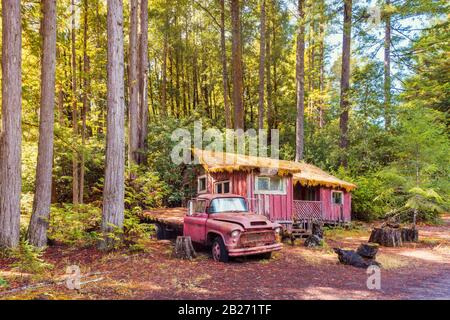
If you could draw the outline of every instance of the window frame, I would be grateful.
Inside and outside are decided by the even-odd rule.
[[[232,185],[231,180],[224,180],[222,181],[218,181],[214,183],[214,194],[232,194]],[[218,193],[217,189],[218,185],[222,185],[222,189],[224,192],[224,187],[225,183],[228,183],[229,185],[229,192],[225,193],[226,192]]]
[[[342,205],[343,207],[344,203],[344,193],[343,191],[333,190],[332,189],[331,196],[331,201],[332,205],[340,205],[338,206]],[[340,204],[334,202],[334,194],[337,193],[341,194],[341,198],[342,200]]]
[[[262,176],[257,176],[255,177],[254,188],[254,194],[259,195],[287,195],[287,182],[285,178],[284,177],[274,176],[268,176],[260,175]],[[271,180],[272,178],[276,178],[280,179],[282,186],[282,190],[259,190],[258,187],[258,180],[261,179],[269,179],[269,187],[270,189]]]
[[[197,178],[197,190],[198,194],[203,194],[208,192],[208,182],[207,175],[202,175]],[[201,179],[205,179],[205,189],[201,190],[200,189],[200,181]]]

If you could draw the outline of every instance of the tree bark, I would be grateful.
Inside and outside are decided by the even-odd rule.
[[[0,247],[15,248],[19,242],[20,216],[21,174],[21,148],[22,140],[21,117],[22,101],[21,48],[22,44],[21,35],[21,6],[19,0],[2,0],[2,114],[2,125],[0,133]]]
[[[388,130],[391,125],[391,73],[390,69],[391,61],[390,53],[391,43],[391,20],[390,13],[385,13],[385,28],[384,51],[384,102],[385,124],[385,129]],[[386,6],[388,7],[390,4],[390,0],[386,0]]]
[[[305,36],[304,17],[304,0],[298,0],[298,11],[299,19],[298,23],[297,40],[296,63],[296,89],[297,107],[296,130],[296,158],[295,158],[297,162],[302,160],[304,155],[304,98],[305,94],[304,87],[304,78],[305,74],[304,69]]]
[[[72,0],[71,4],[72,8],[71,29],[71,46],[72,54],[71,52],[72,70],[72,114],[73,136],[73,140],[74,146],[77,146],[78,126],[77,95],[77,79],[76,44],[76,33],[75,0]],[[72,180],[73,203],[75,205],[79,204],[79,162],[77,149],[73,150],[72,165],[72,174],[73,182]]]
[[[224,104],[225,120],[226,124],[226,128],[231,129],[232,127],[232,120],[229,100],[228,75],[227,57],[226,50],[225,25],[225,0],[220,0],[221,17],[220,22],[221,46],[221,51],[222,73],[223,96]]]
[[[139,60],[140,64],[139,72],[140,98],[140,121],[139,144],[139,149],[146,150],[146,142],[148,131],[148,117],[149,113],[148,98],[148,63],[148,28],[149,24],[148,19],[148,0],[140,0],[140,41],[139,52],[140,56]],[[144,163],[145,161],[144,156],[139,156],[139,163]]]
[[[167,64],[168,42],[168,30],[169,26],[167,14],[169,14],[166,12],[165,22],[164,37],[163,43],[162,72],[162,78],[161,99],[161,113],[164,117],[168,114],[167,109]]]
[[[266,83],[267,107],[266,114],[267,112],[268,134],[268,140],[270,144],[271,138],[271,129],[273,129],[273,117],[274,119],[273,110],[273,102],[272,77],[271,73],[272,61],[271,44],[271,40],[270,36],[266,38]],[[266,26],[269,31],[269,26],[270,21]]]
[[[325,104],[324,100],[325,88],[325,0],[320,0],[320,24],[319,28],[320,36],[320,63],[319,61],[320,67],[320,78],[319,82],[320,92],[319,119],[319,128],[322,129],[325,124]]]
[[[244,117],[243,94],[243,82],[242,61],[241,34],[240,11],[240,5],[239,0],[230,0],[231,8],[232,32],[232,65],[233,93],[234,115],[234,123],[235,129],[244,129]]]
[[[107,3],[108,56],[107,71],[108,75],[107,84],[107,118],[106,159],[105,178],[103,194],[103,213],[101,231],[102,229],[103,239],[100,243],[100,249],[111,249],[116,241],[107,235],[117,229],[123,229],[124,211],[124,178],[125,154],[124,131],[124,64],[123,41],[123,5],[122,0],[109,0]]]
[[[36,181],[32,215],[28,231],[28,239],[31,244],[37,247],[44,247],[47,243],[47,236],[48,222],[50,215],[50,210],[52,190],[53,147],[54,135],[54,112],[55,90],[56,54],[56,0],[43,0],[42,37],[43,37],[42,48],[41,79],[40,116],[39,134],[38,153],[36,175]]]
[[[265,93],[265,57],[266,45],[265,41],[266,37],[266,0],[261,0],[260,25],[260,49],[259,72],[259,94],[258,117],[258,127],[260,130],[264,129],[264,105],[265,101],[264,97]]]
[[[139,128],[139,88],[138,65],[138,0],[130,0],[130,21],[129,44],[129,77],[128,81],[130,96],[129,104],[128,108],[129,112],[129,129],[128,133],[129,137],[128,150],[128,164],[131,170],[131,165],[139,163],[138,158],[139,138],[138,134]]]
[[[344,0],[344,18],[343,39],[342,60],[341,83],[340,106],[341,111],[340,120],[340,147],[342,151],[340,162],[341,166],[347,167],[348,163],[347,155],[347,151],[349,143],[348,138],[348,125],[350,102],[350,68],[351,46],[352,9],[352,0]]]
[[[87,51],[88,33],[88,0],[84,0],[84,17],[83,40],[84,40],[83,47],[83,103],[81,116],[82,124],[81,130],[82,148],[80,163],[80,169],[79,192],[79,201],[81,204],[84,203],[84,192],[85,170],[85,152],[87,129],[87,112],[89,104],[90,83],[89,82],[89,59]]]

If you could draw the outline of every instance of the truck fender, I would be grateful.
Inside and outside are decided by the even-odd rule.
[[[216,231],[209,231],[207,235],[206,244],[207,246],[211,246],[213,242],[213,240],[217,237],[221,237],[225,244],[225,240],[222,234]]]

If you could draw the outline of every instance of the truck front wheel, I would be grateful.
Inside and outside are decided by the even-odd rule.
[[[229,260],[229,256],[224,243],[221,237],[217,237],[213,242],[212,247],[212,256],[215,261],[220,262],[228,262]]]

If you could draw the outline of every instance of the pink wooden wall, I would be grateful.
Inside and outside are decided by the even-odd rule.
[[[286,177],[286,195],[275,195],[255,194],[254,191],[256,173],[252,172],[241,172],[228,173],[212,173],[207,175],[208,179],[208,193],[214,193],[214,183],[229,180],[231,183],[231,192],[249,199],[250,210],[268,216],[273,221],[288,221],[292,220],[293,210],[293,192],[292,177]],[[340,205],[332,205],[331,193],[332,189],[326,188],[320,188],[320,201],[322,201],[323,214],[325,220],[336,221],[340,221],[341,210]],[[344,191],[344,203],[342,207],[343,217],[344,221],[351,221],[351,194]]]
[[[322,208],[325,220],[336,221],[340,221],[341,210],[341,206],[332,204],[332,189],[326,188],[320,188],[320,199],[322,202]],[[343,191],[344,195],[344,203],[342,209],[343,217],[344,221],[351,221],[351,194],[347,192]]]
[[[231,184],[231,192],[249,199],[250,211],[261,213],[269,217],[272,221],[283,220],[292,220],[293,198],[292,177],[285,177],[286,187],[286,195],[260,194],[254,194],[255,178],[255,172],[239,172],[227,173],[213,173],[208,176],[208,192],[214,193],[214,183],[221,181],[230,180]]]

